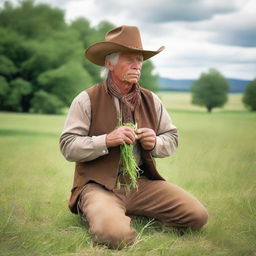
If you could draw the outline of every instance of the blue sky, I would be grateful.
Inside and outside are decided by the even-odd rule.
[[[65,10],[66,20],[69,22],[79,17],[87,17],[93,25],[97,25],[101,20],[107,20],[118,26],[123,24],[139,26],[141,32],[144,48],[148,50],[156,50],[162,45],[167,46],[164,51],[152,58],[154,64],[158,73],[163,77],[176,78],[197,78],[202,72],[206,72],[210,68],[216,68],[227,77],[246,79],[252,79],[256,77],[256,0],[160,0],[156,1],[148,0],[124,0],[120,1],[112,0],[37,0],[36,3],[47,3]],[[17,0],[11,0],[12,3],[17,3]],[[4,1],[0,0],[1,6]]]

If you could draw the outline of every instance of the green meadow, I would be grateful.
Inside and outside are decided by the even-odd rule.
[[[72,184],[74,164],[66,161],[59,151],[58,141],[65,119],[65,115],[45,115],[23,114],[0,112],[0,251],[0,256],[35,256],[58,255],[68,256],[97,255],[135,255],[202,256],[206,255],[227,256],[243,256],[256,255],[256,113],[252,113],[243,108],[241,101],[241,94],[230,95],[228,104],[222,109],[214,109],[210,115],[204,109],[190,105],[190,95],[186,93],[158,93],[161,99],[168,110],[174,123],[178,128],[180,136],[179,148],[173,156],[157,160],[159,170],[168,180],[182,187],[193,194],[203,202],[209,212],[209,222],[204,228],[197,232],[188,231],[182,236],[172,229],[164,227],[153,220],[142,218],[133,218],[133,224],[139,233],[138,239],[134,245],[119,251],[113,251],[101,246],[92,243],[87,227],[79,217],[70,213],[67,207],[67,202]]]

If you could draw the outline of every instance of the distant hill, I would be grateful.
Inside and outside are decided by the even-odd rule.
[[[174,91],[187,92],[191,91],[190,88],[190,87],[192,84],[196,79],[179,79],[161,78],[160,76],[159,80],[160,88],[158,88],[162,91]],[[246,85],[251,81],[249,80],[242,80],[238,79],[228,78],[227,80],[228,80],[230,85],[230,89],[229,92],[234,93],[243,93],[245,90]]]

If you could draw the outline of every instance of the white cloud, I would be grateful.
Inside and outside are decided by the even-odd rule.
[[[226,13],[231,12],[235,10],[239,7],[241,0],[225,2],[226,1],[206,0],[160,0],[156,1],[142,0],[139,1],[135,0],[125,1],[107,0],[98,0],[97,3],[99,8],[102,8],[109,11],[112,14],[119,12],[121,10],[129,10],[129,14],[133,16],[135,19],[137,18],[146,22],[152,23],[157,22],[180,21],[196,21],[200,20],[209,19],[217,13]]]
[[[237,45],[249,47],[256,47],[256,1],[252,0],[235,12],[223,15],[216,15],[213,19],[188,25],[191,29],[195,29],[205,31],[211,31],[212,33],[208,40],[218,43],[233,45]]]
[[[245,48],[234,46],[217,45],[205,42],[199,44],[193,40],[187,39],[186,41],[182,40],[174,40],[171,46],[166,49],[166,54],[161,53],[154,58],[154,62],[161,76],[180,78],[194,78],[198,77],[200,73],[205,71],[210,68],[216,68],[226,76],[230,77],[246,79],[251,79],[255,77],[256,65],[256,48]]]
[[[81,17],[85,17],[89,19],[91,21],[92,25],[97,25],[100,21],[105,20],[111,21],[112,23],[117,25],[120,24],[124,24],[132,22],[132,18],[125,18],[129,16],[124,9],[120,12],[116,11],[116,13],[113,8],[109,5],[105,6],[100,4],[100,1],[92,0],[77,0],[75,1],[69,1],[69,2],[66,7],[66,18],[69,22],[80,16]]]

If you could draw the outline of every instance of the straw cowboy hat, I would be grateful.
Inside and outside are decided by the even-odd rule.
[[[162,46],[158,50],[154,51],[144,50],[142,44],[139,29],[134,26],[125,26],[125,25],[113,29],[107,32],[105,36],[105,40],[101,42],[93,44],[93,45],[86,49],[85,54],[88,60],[97,65],[101,66],[105,66],[105,57],[110,54],[114,52],[129,51],[143,54],[143,59],[146,60],[152,57],[162,51],[166,47]]]

